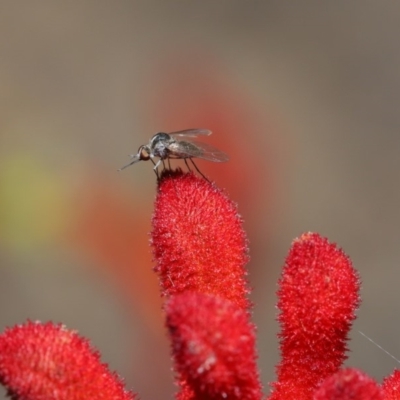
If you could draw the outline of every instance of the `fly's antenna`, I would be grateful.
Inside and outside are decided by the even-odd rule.
[[[359,331],[358,331],[359,333],[372,343],[389,356],[393,359],[398,363],[400,364],[400,360],[398,359],[390,353],[377,343],[365,334],[363,332]]]

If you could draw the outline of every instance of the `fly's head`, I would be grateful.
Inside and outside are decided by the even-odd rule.
[[[119,171],[120,171],[140,161],[145,161],[149,160],[152,156],[151,151],[149,145],[143,145],[139,147],[137,154],[134,154],[130,155],[131,159],[131,161],[127,164],[120,168]]]
[[[150,157],[151,151],[149,145],[143,145],[139,147],[137,155],[139,160],[142,161],[146,161],[150,159]]]

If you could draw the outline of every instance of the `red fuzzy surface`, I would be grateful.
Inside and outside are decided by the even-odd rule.
[[[183,294],[172,296],[166,304],[167,324],[172,341],[172,348],[177,370],[193,392],[194,397],[189,397],[190,390],[185,389],[185,396],[181,395],[180,399],[235,399],[250,400],[262,399],[261,388],[256,363],[254,326],[249,322],[249,314],[230,301],[216,296],[187,292]]]
[[[379,386],[374,380],[361,371],[354,369],[348,368],[339,371],[326,379],[314,394],[313,400],[383,400],[385,399]]]
[[[385,400],[400,400],[400,370],[395,370],[389,377],[385,378],[382,384],[382,388]]]
[[[132,400],[136,398],[132,393],[125,390],[123,384],[116,374],[110,372],[107,365],[101,363],[99,353],[90,347],[88,340],[78,336],[76,332],[67,330],[61,325],[28,322],[23,325],[19,325],[5,331],[0,337],[0,381],[8,390],[13,399],[30,400],[85,400],[90,399],[113,400]]]
[[[278,381],[273,383],[274,391],[270,399],[309,399],[312,393],[321,381],[339,369],[345,359],[347,335],[355,316],[355,311],[359,303],[359,278],[348,257],[335,244],[329,243],[327,239],[313,233],[306,233],[294,241],[287,257],[280,281],[278,308],[282,311],[279,316],[282,360],[277,369]]]
[[[213,184],[204,179],[193,174],[176,171],[162,177],[159,185],[152,222],[153,226],[151,237],[156,267],[155,269],[159,276],[163,295],[167,297],[187,290],[219,295],[235,303],[242,309],[248,309],[249,303],[247,296],[249,291],[245,277],[246,273],[244,268],[248,260],[247,241],[236,206],[224,193]]]

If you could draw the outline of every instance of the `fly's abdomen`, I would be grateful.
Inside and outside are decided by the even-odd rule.
[[[202,149],[200,148],[194,143],[183,141],[177,141],[172,143],[168,146],[169,155],[167,156],[170,158],[175,158],[180,159],[201,157],[203,153]]]

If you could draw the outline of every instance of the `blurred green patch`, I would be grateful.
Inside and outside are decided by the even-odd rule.
[[[48,166],[31,155],[18,153],[3,158],[0,163],[0,239],[4,245],[16,251],[30,251],[42,245],[50,245],[60,240],[62,234],[65,230],[71,212],[67,189],[63,183],[63,178]]]

